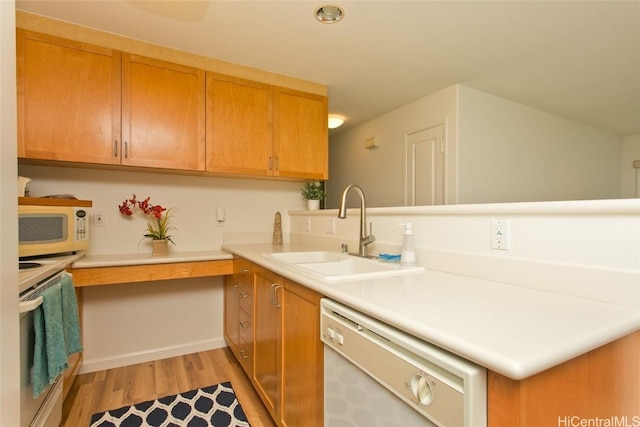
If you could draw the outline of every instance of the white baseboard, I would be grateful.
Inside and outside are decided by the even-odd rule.
[[[220,348],[228,346],[223,337],[219,338],[184,344],[161,348],[152,349],[141,352],[136,352],[95,359],[88,359],[85,354],[84,360],[79,372],[81,374],[125,366],[173,357],[188,354]]]

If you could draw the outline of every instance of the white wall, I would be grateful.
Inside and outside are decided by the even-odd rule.
[[[358,184],[365,191],[369,206],[401,206],[403,202],[404,162],[404,134],[428,128],[441,124],[445,124],[445,138],[447,145],[447,178],[449,182],[446,196],[449,203],[455,203],[455,172],[457,131],[456,127],[457,119],[457,86],[453,86],[394,110],[366,123],[330,137],[328,196],[326,202],[327,207],[337,208],[342,190],[349,184]],[[370,150],[365,149],[364,142],[371,137],[377,137],[380,143],[378,148]]]
[[[16,246],[17,238],[17,184],[16,161],[17,149],[16,122],[15,31],[15,2],[3,0],[0,4],[0,172],[0,240],[0,420],[1,426],[14,426],[19,424],[19,389],[19,354],[18,275],[16,264],[18,255]]]
[[[20,165],[19,170],[21,175],[33,178],[28,188],[33,196],[68,193],[93,201],[94,211],[100,210],[106,222],[106,227],[91,227],[91,242],[88,254],[95,255],[152,252],[146,241],[139,245],[145,230],[145,220],[137,214],[132,218],[122,217],[117,206],[134,193],[141,198],[151,196],[151,202],[167,207],[176,207],[175,223],[177,230],[171,234],[177,245],[170,245],[170,251],[219,250],[225,233],[271,241],[275,212],[283,213],[283,229],[286,239],[289,226],[287,210],[303,209],[305,205],[299,194],[300,183],[111,171]],[[84,312],[85,360],[82,373],[224,346],[222,278],[163,281],[84,288]],[[215,213],[218,206],[226,209],[225,227],[216,227]]]
[[[459,96],[459,145],[458,158],[459,184],[458,203],[481,203],[556,200],[573,200],[619,198],[621,194],[620,171],[621,137],[499,97],[460,85]]]
[[[370,121],[330,137],[330,178],[327,184],[328,192],[327,207],[338,208],[341,191],[349,184],[358,184],[364,189],[369,206],[401,206],[403,202],[404,149],[403,138],[405,133],[445,122],[446,166],[446,204],[557,200],[604,199],[621,197],[620,158],[622,151],[622,137],[461,85],[456,85],[399,108]],[[364,149],[364,140],[377,136],[381,142],[380,148],[369,150]]]
[[[636,134],[623,137],[621,168],[622,190],[621,196],[625,198],[640,197],[640,169],[635,169],[633,166],[634,161],[640,160],[640,134]]]

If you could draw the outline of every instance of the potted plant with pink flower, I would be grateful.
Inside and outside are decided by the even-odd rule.
[[[149,217],[147,221],[147,231],[144,235],[144,238],[149,238],[153,240],[154,249],[153,256],[164,256],[168,255],[168,241],[175,245],[175,243],[168,233],[176,228],[169,224],[174,208],[167,209],[159,205],[154,205],[150,203],[150,196],[143,200],[138,200],[135,194],[131,198],[124,200],[119,206],[120,213],[129,217],[135,214],[133,210],[137,208],[145,215]]]

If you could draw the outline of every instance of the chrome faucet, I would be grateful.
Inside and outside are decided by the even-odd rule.
[[[346,200],[349,190],[353,189],[360,197],[361,204],[360,221],[359,249],[357,254],[353,254],[362,257],[368,257],[367,250],[367,246],[375,241],[375,236],[372,234],[367,235],[366,224],[366,206],[365,195],[360,187],[352,184],[346,187],[341,196],[341,201],[338,214],[338,218],[345,219],[347,215]],[[371,224],[370,228],[372,228]]]

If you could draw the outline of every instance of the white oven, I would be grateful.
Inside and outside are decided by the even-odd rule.
[[[34,323],[34,311],[44,300],[39,294],[49,287],[58,285],[65,272],[59,271],[20,293],[20,371],[21,387],[20,410],[20,427],[58,427],[62,419],[62,405],[63,401],[62,384],[62,376],[60,375],[54,384],[47,387],[34,399],[31,377],[31,372],[33,365],[35,338]]]
[[[435,346],[420,340],[364,314],[331,300],[323,299],[321,303],[321,336],[324,343],[325,370],[325,427],[386,427],[429,426],[452,427],[486,427],[486,369]]]

